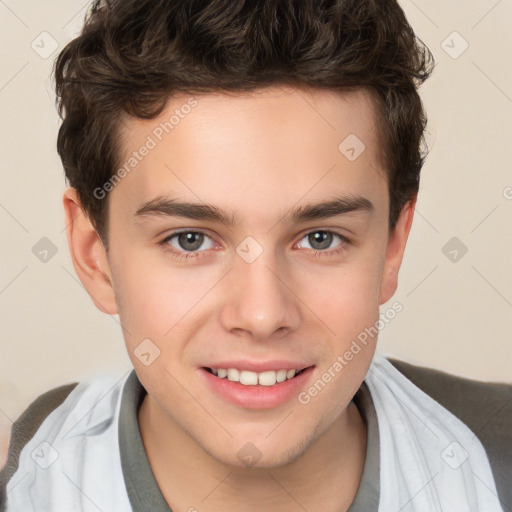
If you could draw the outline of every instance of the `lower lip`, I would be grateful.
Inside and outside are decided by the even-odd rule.
[[[253,385],[244,385],[237,382],[228,381],[227,377],[222,379],[212,374],[203,368],[200,368],[200,374],[210,388],[217,394],[237,406],[252,409],[267,409],[280,406],[299,394],[306,384],[313,372],[315,366],[311,366],[295,377],[280,383],[271,386]]]

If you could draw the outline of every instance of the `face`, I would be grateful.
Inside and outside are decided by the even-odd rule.
[[[392,296],[412,217],[411,208],[405,209],[394,232],[388,231],[388,189],[380,154],[372,100],[365,91],[347,94],[273,87],[244,95],[212,94],[174,97],[160,116],[150,121],[126,118],[122,128],[122,163],[129,169],[109,193],[109,250],[108,257],[95,239],[86,237],[86,220],[80,221],[84,242],[72,241],[79,236],[68,231],[76,269],[100,310],[119,314],[128,353],[148,395],[154,415],[184,431],[218,461],[241,467],[240,449],[259,451],[257,466],[270,467],[294,460],[343,414],[365,376],[375,350],[375,337],[339,369],[340,360],[360,334],[379,320],[379,306]],[[269,369],[309,368],[289,381],[258,387],[222,380],[204,368]],[[325,383],[317,393],[308,392],[320,378]]]

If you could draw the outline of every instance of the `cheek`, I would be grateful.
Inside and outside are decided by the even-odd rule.
[[[344,338],[348,335],[352,335],[377,319],[379,314],[379,302],[380,278],[382,263],[379,250],[359,252],[356,257],[340,264],[306,272],[306,276],[301,279],[300,287],[305,295],[300,294],[301,298],[336,335]]]
[[[170,264],[166,264],[165,258],[153,259],[142,255],[126,256],[119,260],[116,266],[118,271],[113,274],[116,292],[118,297],[119,315],[123,325],[126,329],[125,335],[134,339],[129,342],[133,344],[146,337],[164,342],[172,335],[172,330],[186,324],[193,315],[195,306],[200,304],[202,298],[215,283],[218,277],[205,267],[192,271],[183,269],[171,268]]]

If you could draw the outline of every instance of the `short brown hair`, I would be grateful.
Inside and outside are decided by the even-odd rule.
[[[170,95],[179,92],[194,94],[221,91],[244,92],[267,86],[280,85],[337,90],[370,89],[375,102],[390,197],[389,230],[394,229],[401,209],[418,192],[420,172],[427,153],[424,136],[427,119],[416,88],[430,76],[434,63],[432,53],[415,35],[398,3],[393,0],[95,0],[86,16],[81,34],[67,44],[56,59],[54,68],[58,111],[63,120],[58,135],[57,147],[69,184],[76,189],[83,208],[108,251],[107,235],[108,197],[99,200],[93,192],[110,179],[119,165],[119,124],[123,113],[149,120],[161,113]]]

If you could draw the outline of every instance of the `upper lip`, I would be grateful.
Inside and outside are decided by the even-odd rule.
[[[259,373],[272,370],[276,370],[287,369],[285,370],[295,369],[298,371],[314,365],[301,362],[295,362],[287,360],[262,361],[232,360],[230,361],[223,361],[212,363],[208,363],[208,365],[204,365],[205,368],[216,369],[220,368],[225,369],[234,368],[243,371],[243,370],[256,372]]]

